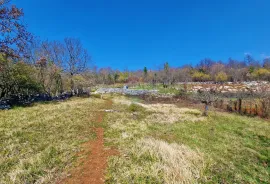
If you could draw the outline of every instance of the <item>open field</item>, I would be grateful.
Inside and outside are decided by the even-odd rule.
[[[202,118],[198,110],[183,108],[178,108],[173,105],[167,105],[159,104],[149,105],[141,104],[137,111],[128,113],[128,106],[124,108],[123,104],[129,105],[130,101],[131,100],[115,100],[115,107],[122,113],[111,114],[107,116],[109,127],[107,133],[108,142],[119,147],[122,154],[111,159],[108,175],[108,181],[115,183],[129,183],[135,180],[135,183],[195,183],[199,182],[204,183],[267,183],[269,180],[269,154],[270,138],[268,133],[270,129],[269,122],[260,119],[243,117],[226,113],[214,113],[206,118]]]
[[[40,104],[25,108],[17,108],[7,111],[0,111],[0,183],[54,183],[70,181],[66,183],[79,183],[76,177],[76,170],[82,162],[90,165],[94,154],[102,154],[113,148],[115,153],[102,158],[102,162],[107,168],[101,167],[104,179],[95,183],[268,183],[269,179],[270,141],[270,124],[269,120],[241,116],[233,114],[217,112],[210,113],[209,117],[203,117],[198,109],[183,107],[165,103],[148,104],[142,99],[119,96],[104,95],[104,100],[96,98],[74,98],[64,102]],[[82,164],[87,176],[88,169],[96,166],[86,167]],[[100,150],[92,146],[96,144],[102,144]]]
[[[95,133],[92,128],[96,126],[96,115],[98,110],[104,107],[104,101],[95,99],[78,99],[76,98],[68,101],[59,103],[37,104],[32,107],[24,108],[17,108],[7,111],[0,111],[0,183],[46,183],[55,181],[61,176],[60,174],[75,163],[76,153],[81,151],[80,145],[85,142],[95,139]]]

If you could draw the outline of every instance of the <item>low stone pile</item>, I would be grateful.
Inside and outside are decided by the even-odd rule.
[[[218,91],[222,93],[229,93],[248,92],[259,92],[263,89],[265,91],[270,91],[270,84],[269,82],[261,81],[252,81],[248,82],[234,83],[229,82],[221,84],[217,83],[197,83],[191,84],[187,83],[190,85],[190,89],[189,92],[196,92],[199,90],[208,91],[213,90]]]
[[[9,110],[11,107],[9,104],[8,105],[6,101],[0,101],[0,110]]]
[[[142,90],[130,89],[114,88],[100,88],[95,91],[95,94],[99,94],[112,93],[128,95],[134,96],[149,95],[154,95],[158,93],[158,90]]]
[[[36,102],[56,101],[60,101],[65,100],[71,97],[72,96],[71,93],[65,92],[67,93],[62,93],[62,94],[57,96],[53,96],[53,97],[47,94],[26,95],[25,96],[19,95],[14,95],[8,98],[2,99],[0,101],[0,110],[8,110],[12,108],[10,107],[17,105],[22,106],[26,106]]]

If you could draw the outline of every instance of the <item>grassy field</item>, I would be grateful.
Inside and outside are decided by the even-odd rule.
[[[141,85],[131,86],[131,89],[135,89],[152,90],[157,90],[160,92],[158,93],[164,94],[168,94],[177,95],[181,92],[180,91],[179,89],[183,89],[183,85],[179,85],[169,86],[168,88],[164,88],[162,84],[156,84],[155,86],[147,84],[139,84]]]
[[[106,172],[106,183],[217,183],[269,183],[270,122],[257,118],[245,117],[232,114],[216,112],[207,117],[201,116],[200,110],[178,106],[171,104],[147,104],[139,99],[116,96],[103,96],[107,98],[111,98],[113,102],[112,109],[108,111],[102,123],[98,125],[104,127],[105,147],[112,147],[118,150],[119,154],[109,158],[108,166]],[[96,138],[92,128],[96,126],[96,114],[106,108],[106,100],[94,98],[75,98],[65,102],[42,104],[37,104],[32,107],[22,108],[17,108],[7,111],[0,111],[0,183],[55,183],[60,178],[66,176],[69,170],[76,165],[77,153],[81,151],[83,143]]]
[[[201,113],[197,110],[184,108],[179,108],[174,105],[154,104],[155,105],[139,104],[131,99],[120,98],[115,100],[115,107],[119,112],[107,116],[108,126],[106,135],[108,144],[113,145],[118,147],[122,154],[111,159],[108,171],[107,178],[107,183],[268,183],[269,180],[270,122],[261,119],[244,117],[232,114],[224,113],[213,113],[207,118],[201,117]]]
[[[46,183],[53,182],[63,174],[65,174],[64,171],[75,163],[76,153],[80,151],[80,144],[96,137],[91,128],[95,126],[95,117],[96,111],[104,106],[104,101],[97,99],[75,99],[64,102],[43,104],[37,104],[32,107],[22,108],[17,108],[7,111],[0,111],[0,183],[6,184],[11,183]]]

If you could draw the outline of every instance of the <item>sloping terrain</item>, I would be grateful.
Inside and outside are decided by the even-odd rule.
[[[113,145],[118,147],[120,154],[111,158],[109,164],[107,176],[107,183],[267,183],[269,180],[269,170],[270,122],[257,118],[250,118],[232,114],[216,112],[211,113],[209,117],[202,117],[198,110],[194,109],[180,108],[170,104],[145,104],[137,99],[118,97],[114,99],[115,103],[113,107],[116,113],[109,114],[106,118],[109,126],[106,130],[105,135],[108,145]]]
[[[251,118],[227,113],[213,112],[207,117],[202,116],[198,109],[177,106],[173,104],[160,103],[148,104],[140,99],[120,96],[103,95],[104,99],[90,98],[74,98],[64,102],[39,104],[25,108],[17,108],[7,111],[0,111],[0,183],[167,183],[171,184],[178,183],[267,183],[269,179],[269,159],[270,139],[269,134],[270,130],[269,121],[257,118]]]

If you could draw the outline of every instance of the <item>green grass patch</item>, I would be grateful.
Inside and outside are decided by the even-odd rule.
[[[193,148],[197,148],[205,154],[207,168],[206,166],[204,173],[205,178],[200,182],[207,183],[267,183],[269,180],[269,161],[270,157],[269,153],[270,139],[269,135],[270,129],[269,122],[260,119],[243,117],[242,116],[225,114],[211,115],[206,122],[194,122],[179,123],[168,126],[169,125],[152,125],[151,128],[153,136],[170,142],[174,142],[187,145]]]
[[[145,110],[145,108],[140,105],[133,103],[130,105],[129,104],[128,110],[131,112],[144,112]]]
[[[183,86],[181,85],[171,85],[167,87],[169,88],[164,88],[162,84],[153,85],[147,84],[142,84],[132,87],[132,89],[136,89],[151,90],[157,90],[160,92],[158,93],[164,94],[168,94],[179,95],[181,94],[181,90],[179,89],[183,89]]]

